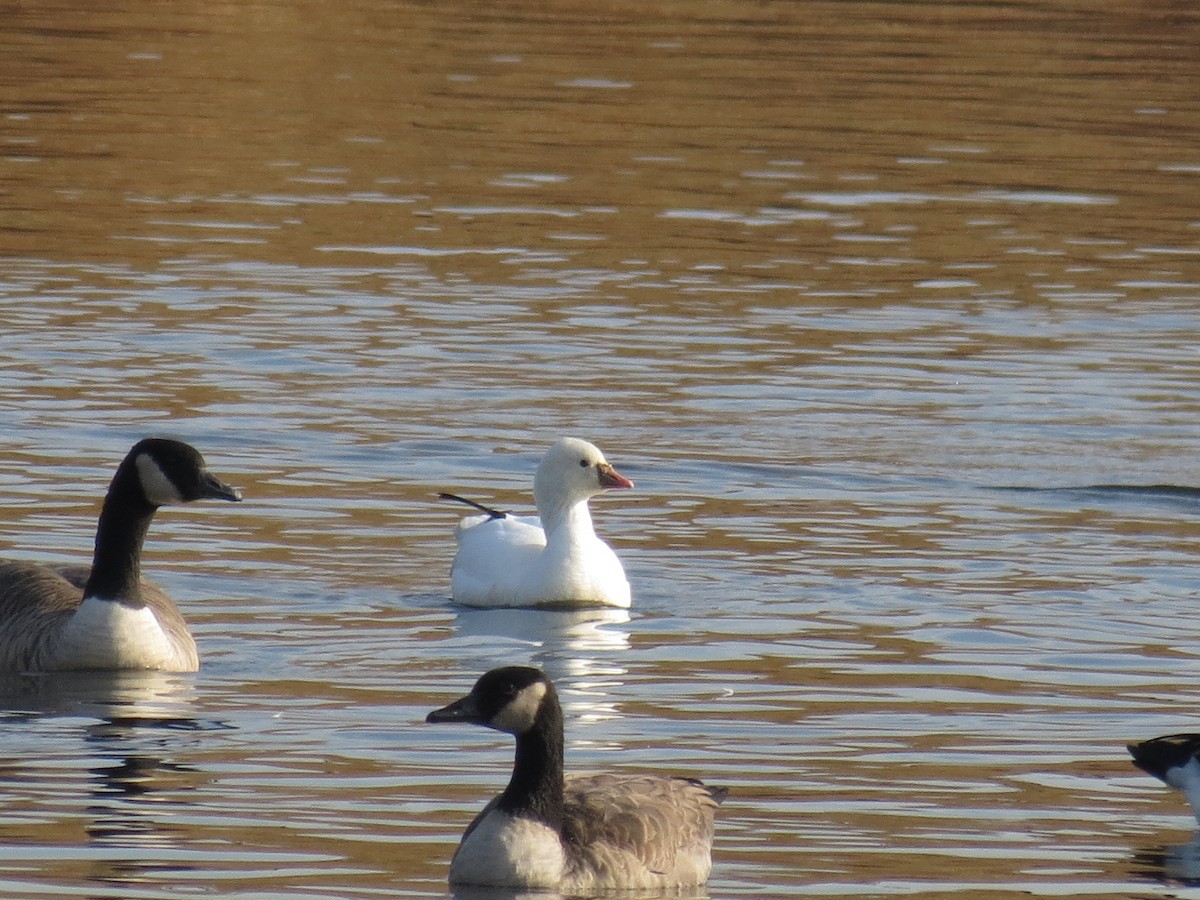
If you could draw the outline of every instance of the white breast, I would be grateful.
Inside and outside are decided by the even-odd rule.
[[[562,880],[565,866],[565,857],[561,839],[555,830],[531,819],[513,816],[494,809],[482,818],[460,845],[451,863],[450,880],[452,884],[471,884],[519,888],[557,888]]]
[[[85,599],[66,625],[56,648],[54,669],[144,669],[187,668],[185,656],[174,646],[150,607],[133,608],[121,603],[90,597]]]

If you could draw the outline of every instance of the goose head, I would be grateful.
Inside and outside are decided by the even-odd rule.
[[[241,493],[223,482],[210,473],[201,454],[189,444],[165,438],[146,438],[134,445],[119,468],[113,484],[134,482],[149,506],[155,508],[166,505],[185,503],[203,499],[242,500]]]
[[[460,722],[480,725],[518,736],[534,730],[544,706],[558,703],[552,684],[539,669],[522,666],[508,666],[491,670],[480,677],[467,695],[444,707],[429,713],[426,719],[428,723]]]
[[[534,498],[540,513],[544,515],[546,510],[569,508],[606,490],[632,488],[634,483],[620,474],[609,464],[600,450],[589,442],[574,438],[562,438],[553,445],[540,462],[534,478]]]

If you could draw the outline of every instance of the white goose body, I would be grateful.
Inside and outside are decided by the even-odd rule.
[[[663,889],[702,884],[710,872],[715,810],[726,792],[686,778],[620,773],[564,776],[562,761],[562,712],[552,685],[539,670],[525,667],[505,667],[485,673],[466,697],[428,715],[429,722],[471,722],[511,733],[518,739],[512,779],[504,792],[488,804],[467,829],[450,865],[451,884],[554,890],[570,894],[613,889]]]
[[[632,488],[633,483],[615,471],[596,447],[583,440],[564,438],[551,447],[539,465],[533,485],[538,517],[523,517],[492,511],[462,519],[456,530],[457,550],[451,573],[452,598],[459,604],[481,607],[574,607],[605,606],[629,608],[632,594],[622,565],[614,551],[595,534],[588,506],[588,499],[608,489]]]
[[[207,472],[199,452],[183,442],[153,438],[136,443],[119,467],[106,496],[97,529],[92,567],[48,567],[25,561],[0,561],[0,672],[25,672],[81,669],[195,671],[199,663],[195,642],[178,608],[160,588],[140,576],[140,555],[148,527],[159,506],[209,498],[239,501],[240,494]]]
[[[1200,823],[1200,733],[1184,733],[1163,736],[1127,746],[1136,766],[1169,786],[1181,791],[1185,796],[1196,818]]]

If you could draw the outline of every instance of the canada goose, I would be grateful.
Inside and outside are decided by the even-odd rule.
[[[1135,765],[1147,773],[1184,793],[1196,818],[1200,822],[1200,733],[1183,733],[1159,737],[1127,746]]]
[[[481,607],[571,607],[604,606],[628,608],[631,602],[630,588],[620,561],[611,548],[595,534],[588,506],[589,498],[608,489],[633,488],[633,482],[618,473],[595,446],[583,440],[563,437],[550,448],[536,470],[533,491],[539,517],[520,517],[496,511],[451,494],[440,495],[482,509],[484,514],[463,518],[456,529],[457,550],[451,574],[453,600],[458,604]]]
[[[467,828],[450,864],[450,883],[530,889],[555,889],[565,894],[604,889],[665,888],[704,884],[710,871],[715,810],[727,792],[687,778],[615,773],[563,776],[563,714],[552,682],[537,668],[516,666],[493,669],[480,677],[468,695],[427,715],[427,723],[469,722],[509,733],[517,738],[512,778],[504,792],[487,804]]]
[[[161,589],[140,577],[140,557],[146,532],[159,506],[203,499],[241,500],[241,494],[209,473],[199,452],[185,442],[150,437],[135,444],[119,466],[106,495],[98,522],[92,566],[48,567],[24,561],[0,561],[0,671],[21,672],[78,669],[149,669],[194,672],[198,667],[197,647],[178,608]]]

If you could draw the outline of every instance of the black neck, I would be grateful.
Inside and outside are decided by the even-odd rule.
[[[136,606],[142,605],[140,559],[145,536],[157,509],[145,500],[135,470],[122,464],[111,484],[99,518],[91,573],[83,596],[98,596]]]
[[[509,784],[499,799],[498,808],[512,814],[530,817],[561,831],[564,819],[563,793],[564,789],[564,764],[562,711],[557,701],[551,693],[543,701],[533,728],[516,738],[516,749],[513,773]]]

